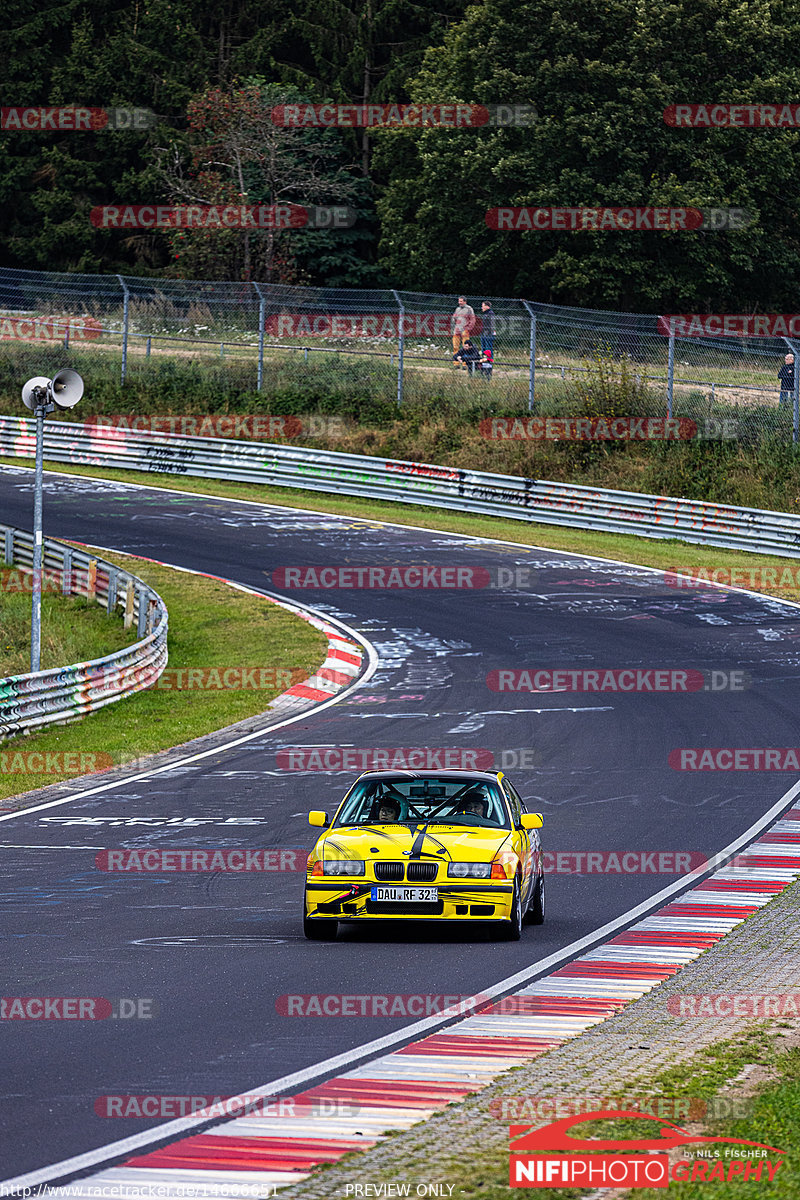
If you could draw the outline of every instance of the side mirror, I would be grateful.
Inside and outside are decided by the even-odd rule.
[[[526,829],[538,829],[543,827],[543,816],[539,813],[523,813],[521,817],[521,828]]]
[[[308,815],[308,821],[309,825],[319,827],[326,827],[329,823],[328,817],[326,812],[321,810],[311,810]]]

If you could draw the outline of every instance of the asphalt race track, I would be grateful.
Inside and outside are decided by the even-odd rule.
[[[302,873],[111,875],[95,869],[95,855],[104,848],[311,848],[308,807],[333,807],[356,772],[286,771],[275,757],[284,747],[450,747],[490,751],[534,809],[545,813],[544,842],[547,851],[690,852],[709,856],[729,843],[788,790],[796,776],[772,772],[679,772],[667,764],[674,747],[793,747],[800,700],[800,609],[738,593],[676,590],[654,571],[567,555],[316,514],[48,474],[45,478],[44,534],[147,556],[286,595],[345,622],[375,646],[381,662],[372,679],[333,707],[199,762],[56,807],[0,821],[2,996],[98,997],[149,1001],[151,1016],[98,1021],[2,1021],[2,1178],[10,1178],[160,1124],[161,1120],[101,1119],[93,1107],[105,1095],[235,1095],[402,1027],[408,1018],[284,1016],[279,997],[300,994],[474,994],[582,937],[674,881],[675,874],[553,873],[548,878],[548,922],[527,928],[520,943],[497,942],[488,935],[394,926],[342,931],[334,944],[305,942],[301,928]],[[502,668],[625,668],[746,671],[746,690],[661,694],[496,692],[488,689],[487,674]],[[281,589],[271,573],[290,566],[401,566],[480,567],[505,586],[440,590]],[[28,529],[32,524],[32,471],[1,468],[0,511],[4,522]]]

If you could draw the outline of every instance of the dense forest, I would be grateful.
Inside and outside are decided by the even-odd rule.
[[[9,0],[2,67],[4,107],[71,106],[144,109],[153,115],[146,129],[28,130],[4,124],[0,139],[0,266],[49,270],[413,289],[428,292],[465,290],[608,308],[672,311],[795,311],[800,269],[798,130],[793,128],[675,128],[663,114],[674,103],[759,103],[796,106],[800,96],[800,6],[781,0],[686,0],[660,6],[633,1],[484,0],[468,7],[447,0],[299,0],[288,9],[269,0],[102,0],[63,0],[57,7]],[[350,228],[286,231],[98,228],[90,214],[101,205],[232,203],[346,204],[357,214]],[[733,231],[499,231],[486,226],[486,210],[501,205],[742,207],[751,215],[747,227]],[[539,119],[523,127],[282,129],[270,116],[278,104],[336,102],[534,105]]]

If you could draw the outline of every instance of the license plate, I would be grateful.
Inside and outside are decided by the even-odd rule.
[[[372,886],[371,891],[371,900],[376,901],[407,902],[438,902],[438,887],[390,887]]]

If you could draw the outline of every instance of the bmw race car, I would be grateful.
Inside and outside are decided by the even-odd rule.
[[[324,829],[308,858],[304,902],[304,933],[311,940],[333,940],[340,922],[393,921],[458,921],[497,923],[507,939],[520,939],[524,920],[541,925],[545,914],[545,888],[542,847],[537,830],[542,827],[542,814],[528,813],[518,792],[502,773],[449,770],[426,772],[400,771],[367,771],[357,779],[330,820],[326,811],[310,811],[309,824]]]

